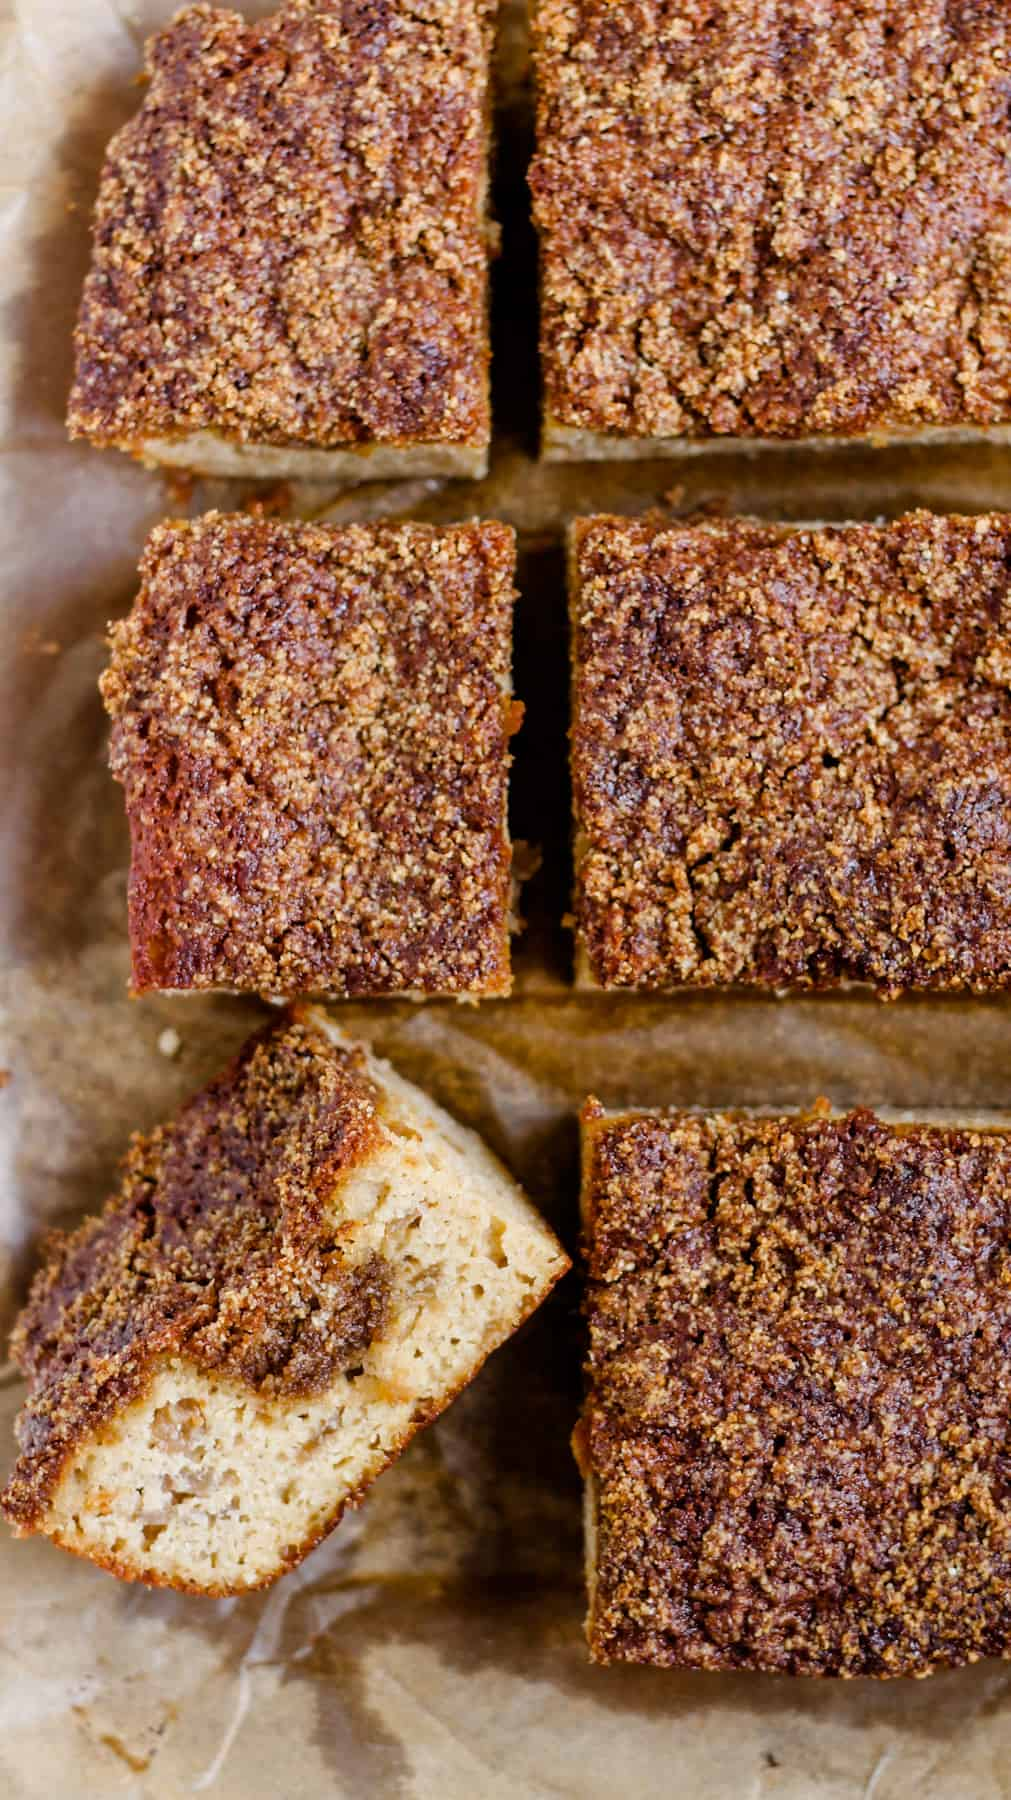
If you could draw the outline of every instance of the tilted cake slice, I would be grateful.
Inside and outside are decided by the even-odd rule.
[[[253,1036],[226,1071],[190,1100],[171,1123],[132,1141],[119,1190],[102,1214],[54,1241],[15,1332],[14,1351],[30,1385],[18,1428],[21,1454],[1,1500],[18,1535],[40,1532],[124,1578],[219,1596],[268,1583],[303,1558],[422,1426],[435,1417],[541,1300],[569,1265],[559,1244],[510,1177],[479,1140],[386,1065],[342,1038],[321,1013],[306,1007]]]

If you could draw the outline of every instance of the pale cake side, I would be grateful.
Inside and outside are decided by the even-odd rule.
[[[705,455],[758,455],[799,446],[806,452],[828,451],[837,448],[880,448],[923,445],[937,447],[985,441],[996,446],[1011,444],[1011,425],[996,425],[985,428],[957,426],[926,427],[907,431],[878,429],[864,436],[748,437],[623,437],[567,425],[546,414],[542,421],[541,460],[550,463],[612,461],[632,461]]]

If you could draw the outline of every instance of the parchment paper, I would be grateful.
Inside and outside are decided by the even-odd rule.
[[[1011,1673],[995,1663],[918,1683],[824,1683],[591,1669],[583,1649],[579,1488],[566,1444],[579,1399],[578,1287],[573,1279],[302,1568],[261,1598],[211,1604],[129,1588],[39,1541],[0,1540],[0,1791],[14,1800],[92,1795],[262,1797],[705,1796],[707,1800],[896,1800],[899,1795],[984,1800],[1011,1793]],[[155,1123],[235,1049],[263,1009],[238,1000],[127,1000],[125,918],[126,837],[120,795],[105,771],[105,727],[96,689],[106,620],[128,607],[143,535],[162,514],[245,502],[243,490],[205,486],[186,498],[118,456],[67,445],[63,432],[72,322],[87,254],[87,220],[107,136],[135,106],[142,37],[172,13],[172,0],[0,0],[2,509],[5,647],[0,718],[8,778],[3,827],[4,977],[9,1008],[0,1287],[9,1318],[46,1224],[71,1221],[106,1195],[129,1130]],[[514,521],[521,537],[515,683],[528,708],[514,777],[514,833],[543,848],[543,866],[528,888],[516,998],[479,1007],[376,1005],[343,1008],[343,1018],[490,1140],[573,1247],[576,1210],[576,1107],[591,1089],[607,1103],[800,1103],[814,1096],[913,1108],[1007,1107],[1008,1004],[927,999],[883,1008],[870,998],[634,1001],[572,997],[562,916],[567,897],[566,674],[561,523],[576,510],[716,507],[784,518],[875,516],[918,504],[974,510],[1011,504],[1011,456],[987,450],[776,456],[549,470],[536,466],[535,254],[523,196],[530,116],[522,15],[511,3],[502,31],[498,204],[506,249],[495,278],[496,448],[488,481],[291,493],[291,508],[341,519],[392,513],[444,521],[481,513]],[[3,1461],[20,1388],[9,1371],[0,1396]],[[158,1049],[167,1027],[181,1040],[173,1057]]]

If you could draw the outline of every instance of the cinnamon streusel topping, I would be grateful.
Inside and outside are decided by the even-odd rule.
[[[888,1126],[869,1114],[762,1119],[643,1114],[606,1118],[592,1103],[584,1112],[588,1248],[589,1388],[579,1453],[596,1487],[597,1544],[588,1630],[594,1658],[710,1669],[755,1669],[810,1675],[911,1675],[1011,1652],[1011,1137],[968,1130]]]
[[[29,1396],[17,1428],[22,1454],[3,1497],[4,1511],[17,1525],[30,1528],[44,1510],[70,1454],[114,1412],[144,1392],[155,1362],[178,1352],[200,1366],[236,1378],[260,1394],[299,1395],[323,1389],[379,1335],[387,1318],[388,1268],[377,1255],[354,1267],[346,1259],[330,1206],[340,1178],[383,1142],[372,1088],[352,1052],[334,1047],[319,1028],[291,1017],[252,1038],[227,1070],[186,1105],[171,1123],[131,1143],[118,1193],[75,1233],[55,1236],[14,1335],[14,1352],[29,1381]]]
[[[744,983],[779,988],[868,981],[888,997],[909,988],[1003,989],[1011,974],[1011,516],[941,517],[917,512],[890,524],[794,530],[745,522],[693,526],[601,517],[578,522],[573,535],[575,710],[572,747],[577,831],[577,923],[592,978],[601,985],[651,987]]]
[[[147,48],[148,89],[140,110],[109,146],[95,215],[93,256],[77,329],[77,365],[69,417],[72,433],[129,449],[145,439],[212,430],[240,442],[264,445],[483,444],[489,436],[486,220],[491,0],[431,0],[422,9],[398,0],[288,0],[273,17],[248,25],[238,13],[200,5],[187,8]]]
[[[112,628],[112,660],[101,686],[112,719],[111,766],[124,787],[131,831],[130,930],[136,990],[224,987],[275,995],[508,992],[510,849],[506,822],[509,739],[520,714],[509,694],[514,537],[495,522],[439,528],[416,525],[324,527],[212,514],[156,528],[143,555],[141,592],[129,617]]]
[[[537,0],[538,144],[531,180],[542,249],[542,344],[547,417],[567,427],[618,436],[788,438],[961,427],[983,429],[1011,420],[1011,169],[1006,137],[1011,91],[1011,8],[988,0],[636,0]]]

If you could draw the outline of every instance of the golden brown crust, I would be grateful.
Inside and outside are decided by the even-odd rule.
[[[360,0],[288,0],[272,18],[246,25],[239,13],[192,5],[147,46],[148,89],[142,107],[109,146],[96,212],[93,256],[78,323],[76,376],[68,414],[72,434],[123,447],[210,430],[238,443],[293,446],[486,444],[489,436],[486,223],[488,72],[494,7],[490,0],[434,0],[422,10],[400,0],[379,7]]]
[[[949,426],[986,429],[1011,418],[1011,170],[1006,153],[1006,121],[1011,88],[1011,11],[996,0],[863,0],[855,7],[824,0],[624,0],[538,0],[535,17],[539,141],[531,180],[541,249],[545,414],[554,424],[587,432],[648,439],[838,437]]]
[[[112,630],[112,661],[101,686],[112,719],[111,768],[124,785],[131,828],[130,927],[136,990],[223,987],[271,994],[502,993],[510,989],[508,925],[510,854],[506,820],[509,736],[517,721],[509,690],[514,535],[504,525],[316,527],[213,514],[156,528],[143,558],[141,591],[131,615]]]
[[[1011,1295],[1007,1249],[1011,1212],[1011,1136],[918,1126],[892,1129],[865,1111],[834,1119],[817,1112],[796,1119],[637,1115],[586,1120],[590,1351],[583,1448],[597,1487],[598,1555],[589,1633],[594,1658],[712,1669],[758,1669],[808,1675],[917,1675],[1011,1651],[1011,1478],[1006,1451],[1011,1414]]]
[[[29,1380],[29,1395],[17,1427],[21,1454],[1,1503],[9,1520],[23,1530],[37,1526],[69,1457],[100,1423],[145,1392],[156,1363],[175,1353],[267,1395],[307,1394],[324,1388],[382,1332],[387,1312],[389,1276],[379,1256],[356,1268],[346,1261],[328,1204],[340,1179],[382,1143],[373,1088],[354,1053],[336,1047],[318,1026],[293,1016],[255,1035],[221,1076],[192,1098],[171,1123],[131,1143],[119,1189],[104,1211],[71,1234],[55,1236],[13,1336],[12,1352]]]
[[[917,512],[891,524],[791,530],[745,522],[696,526],[601,518],[579,521],[574,533],[576,663],[572,746],[578,852],[576,909],[581,944],[597,984],[659,988],[739,983],[780,988],[870,982],[887,996],[912,988],[997,990],[1011,984],[1011,583],[1011,516],[939,517]]]

